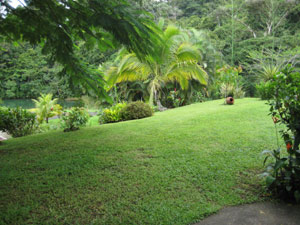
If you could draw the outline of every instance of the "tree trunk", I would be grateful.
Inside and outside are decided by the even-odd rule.
[[[158,100],[157,94],[157,91],[155,89],[154,93],[154,97],[156,104]]]
[[[295,137],[295,139],[293,149],[295,150],[299,150],[300,138],[300,130],[296,130]]]

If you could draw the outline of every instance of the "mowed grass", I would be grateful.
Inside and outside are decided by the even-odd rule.
[[[263,158],[260,154],[262,150],[275,148],[276,140],[272,119],[268,115],[268,107],[263,100],[249,99],[237,100],[234,106],[223,105],[223,100],[201,103],[157,113],[152,118],[84,128],[75,132],[65,133],[58,131],[9,140],[0,146],[0,223],[17,224],[190,224],[196,222],[226,206],[246,203],[263,200],[264,190],[263,181],[258,175],[263,169]]]

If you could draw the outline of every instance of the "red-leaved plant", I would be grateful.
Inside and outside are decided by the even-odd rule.
[[[296,71],[288,65],[285,69],[275,75],[271,82],[272,88],[272,98],[268,103],[270,106],[270,111],[276,130],[276,136],[277,134],[277,124],[281,124],[285,126],[285,129],[280,131],[282,137],[285,143],[286,147],[284,150],[280,148],[277,135],[277,141],[278,149],[272,151],[268,150],[262,152],[267,155],[264,161],[264,165],[268,161],[269,157],[276,159],[267,164],[265,174],[267,187],[275,194],[287,200],[295,200],[300,203],[300,150],[299,152],[300,137],[300,73]]]

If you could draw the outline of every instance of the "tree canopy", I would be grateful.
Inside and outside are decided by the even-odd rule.
[[[41,44],[43,53],[51,55],[51,59],[60,63],[63,65],[63,72],[69,74],[72,82],[83,82],[86,88],[91,88],[103,97],[107,95],[103,89],[104,81],[98,70],[94,70],[90,68],[73,53],[76,48],[79,40],[83,40],[86,47],[90,48],[96,44],[101,49],[105,49],[118,46],[118,44],[123,44],[129,49],[135,51],[137,56],[141,57],[145,54],[154,53],[152,46],[159,44],[159,38],[155,36],[155,26],[151,19],[151,15],[142,11],[138,10],[130,5],[124,0],[85,0],[81,1],[71,0],[25,0],[21,7],[14,8],[8,0],[1,1],[0,27],[2,38],[12,41],[27,41],[32,44]]]
[[[239,75],[243,77],[243,88],[247,96],[254,96],[260,93],[255,86],[263,81],[260,77],[266,67],[271,73],[273,68],[288,64],[299,65],[300,17],[300,0],[154,0],[84,0],[80,1],[72,0],[49,0],[41,1],[33,0],[19,1],[26,3],[17,8],[13,8],[9,0],[1,0],[0,25],[2,42],[0,48],[5,50],[0,52],[0,98],[36,98],[41,93],[52,93],[54,97],[64,98],[68,96],[75,97],[90,94],[94,96],[93,89],[97,91],[99,96],[105,96],[104,85],[104,76],[105,70],[98,70],[105,65],[113,65],[117,67],[121,60],[116,60],[117,52],[124,46],[135,59],[143,64],[148,61],[150,56],[162,67],[167,68],[167,64],[162,64],[160,50],[165,48],[164,38],[160,34],[160,27],[151,20],[158,22],[162,17],[165,22],[163,30],[169,25],[174,25],[191,37],[190,41],[197,47],[201,54],[201,64],[209,76],[205,87],[194,80],[189,83],[189,88],[181,88],[180,92],[206,96],[210,98],[218,98],[222,96],[220,90],[220,78],[217,71],[227,64],[234,69],[240,66],[244,69]],[[141,99],[141,95],[145,96],[148,92],[145,81],[129,81],[120,83],[107,94],[111,96],[119,96],[123,100],[127,100],[128,95],[135,93],[133,99]],[[162,93],[167,97],[170,91],[178,87],[178,82],[167,82]],[[11,45],[8,41],[20,40],[20,46]],[[62,66],[56,63],[52,61],[60,62]],[[89,92],[85,90],[92,87]],[[148,101],[148,97],[143,100]]]

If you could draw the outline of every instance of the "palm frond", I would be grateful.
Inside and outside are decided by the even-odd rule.
[[[122,59],[118,66],[119,67],[111,67],[107,72],[107,81],[109,85],[112,85],[116,83],[120,83],[126,81],[146,80],[151,72],[151,70],[148,65],[140,61],[134,53],[130,53],[126,55],[122,58]]]
[[[173,25],[169,25],[164,32],[164,40],[167,42],[168,41],[175,36],[180,34],[180,31],[178,27],[177,29],[177,27]]]
[[[135,54],[131,53],[123,55],[118,63],[118,66],[110,68],[107,73],[108,78],[107,80],[109,84],[113,84],[128,81],[147,80],[147,83],[149,83],[148,90],[150,94],[150,102],[152,104],[155,96],[155,100],[159,100],[159,96],[163,85],[168,82],[178,82],[183,89],[187,89],[189,85],[189,81],[194,80],[199,82],[203,85],[207,85],[208,76],[206,72],[199,64],[202,63],[202,56],[198,47],[189,41],[189,35],[182,33],[180,29],[170,24],[165,31],[158,31],[157,34],[159,34],[164,43],[164,47],[158,46],[154,46],[157,52],[160,57],[159,61],[155,55],[148,54],[142,59],[138,58]]]
[[[183,80],[196,80],[200,82],[201,84],[206,85],[208,76],[205,70],[195,62],[191,61],[187,61],[183,63],[174,63],[174,64],[170,66],[170,70],[168,72],[165,76],[165,80],[174,81],[176,81],[180,83],[180,85],[183,84],[182,88],[185,89],[188,87],[188,82],[183,82]]]
[[[197,49],[196,47],[189,43],[184,42],[186,43],[181,43],[177,50],[176,51],[176,56],[179,62],[189,61],[190,60],[194,60],[198,62],[200,59],[201,61],[201,54]]]

